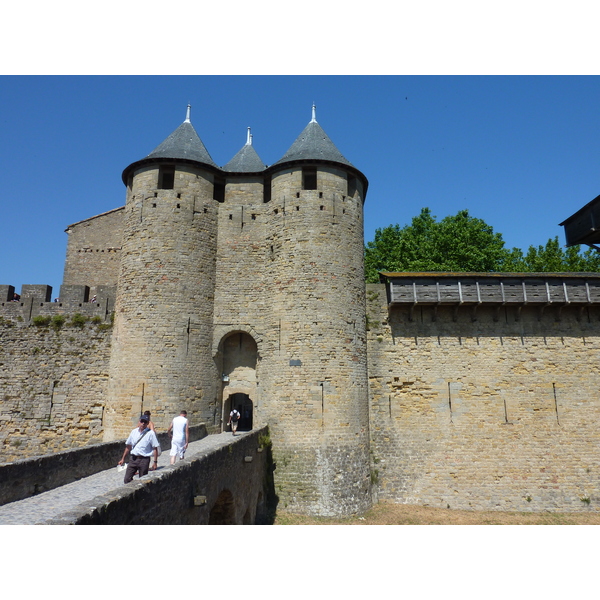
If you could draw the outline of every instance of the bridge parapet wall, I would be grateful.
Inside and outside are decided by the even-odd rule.
[[[101,443],[48,455],[18,460],[8,464],[0,464],[0,505],[24,499],[72,482],[115,466],[122,455],[125,445],[125,440]],[[204,423],[190,427],[190,441],[196,441],[206,437],[207,431]],[[163,451],[170,449],[170,438],[166,432],[157,435]]]
[[[208,446],[206,451],[176,464],[150,473],[142,479],[137,479],[103,496],[99,496],[68,513],[45,523],[59,525],[73,524],[120,525],[150,524],[154,525],[259,524],[269,524],[272,506],[268,503],[275,497],[272,483],[270,447],[262,442],[268,435],[268,429],[264,427],[244,435],[227,438],[227,444],[217,447]]]

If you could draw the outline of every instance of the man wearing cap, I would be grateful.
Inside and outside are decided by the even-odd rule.
[[[139,472],[139,477],[146,475],[149,470],[155,470],[157,467],[158,451],[159,443],[157,438],[155,432],[148,428],[149,418],[145,415],[141,415],[138,423],[138,427],[132,430],[126,442],[126,446],[122,458],[118,464],[122,466],[128,454],[131,454],[131,458],[127,466],[124,483],[129,483],[133,478],[135,474]],[[152,455],[154,459],[152,467],[150,469],[150,462]]]

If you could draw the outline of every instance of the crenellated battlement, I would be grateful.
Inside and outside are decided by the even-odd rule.
[[[46,285],[23,285],[20,295],[15,296],[15,287],[11,285],[0,285],[0,317],[4,320],[13,321],[15,325],[28,326],[37,316],[73,315],[78,313],[87,318],[99,317],[104,321],[110,320],[114,307],[116,292],[116,286],[95,286],[96,293],[90,296],[90,287],[83,285],[61,285],[59,297],[52,299],[52,286]]]

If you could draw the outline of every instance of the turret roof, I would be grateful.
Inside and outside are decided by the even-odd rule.
[[[187,113],[185,121],[145,158],[150,159],[155,158],[184,159],[191,160],[217,167],[190,121],[190,106],[188,105]]]
[[[250,128],[248,128],[247,142],[238,152],[222,169],[229,172],[248,173],[253,173],[265,170],[266,166],[260,158],[252,145],[252,136],[250,132]]]
[[[281,159],[273,165],[278,165],[289,162],[300,160],[323,160],[337,162],[355,168],[339,151],[335,145],[316,121],[316,108],[313,104],[312,111],[312,119],[298,137]]]
[[[191,107],[188,105],[185,121],[146,157],[131,164],[125,168],[122,174],[122,180],[127,186],[127,179],[132,170],[140,166],[151,162],[155,160],[161,161],[170,160],[184,160],[198,162],[217,169],[218,167],[209,154],[206,148],[193,127],[190,120]]]

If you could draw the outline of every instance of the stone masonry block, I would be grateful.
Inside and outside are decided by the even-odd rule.
[[[27,284],[22,286],[21,296],[24,298],[28,297],[33,298],[42,302],[50,302],[52,294],[52,286],[44,285],[35,285]]]
[[[83,285],[63,285],[60,286],[60,299],[61,303],[80,303],[87,302],[89,298],[89,286]]]
[[[12,301],[14,294],[15,290],[14,286],[10,285],[0,285],[0,302]]]

